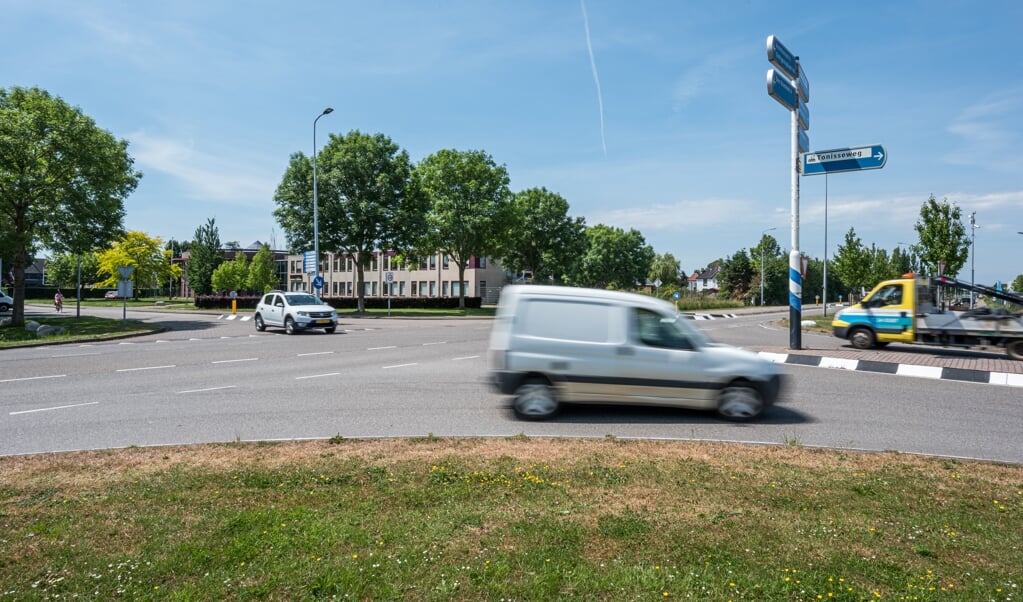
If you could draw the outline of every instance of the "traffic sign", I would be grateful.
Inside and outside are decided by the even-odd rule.
[[[878,169],[884,167],[887,159],[886,149],[881,145],[872,145],[870,146],[836,149],[804,153],[803,161],[803,175],[814,175],[872,169]]]
[[[312,283],[315,289],[322,289],[324,285],[324,279],[323,277],[318,275],[314,278]]]
[[[799,153],[806,153],[809,149],[809,139],[807,134],[805,130],[800,129],[798,133],[798,141]]]
[[[769,35],[767,39],[767,55],[770,63],[776,67],[782,72],[791,80],[797,79],[798,75],[798,66],[796,57],[773,35]]]
[[[308,274],[317,272],[317,264],[315,251],[305,251],[303,255],[303,271]]]
[[[802,130],[809,130],[809,111],[805,102],[805,101],[799,103],[798,109],[797,111],[799,124]]]
[[[798,99],[796,91],[789,80],[774,69],[767,70],[767,86],[769,95],[789,110],[792,111],[796,110],[798,105]]]
[[[804,103],[809,102],[809,83],[801,64],[800,63],[797,83],[797,88],[801,99]]]
[[[389,271],[385,273],[385,281],[389,283],[393,282],[394,278],[394,276],[393,272]]]

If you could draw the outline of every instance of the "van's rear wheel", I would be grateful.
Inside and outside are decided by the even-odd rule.
[[[546,380],[538,378],[529,378],[516,390],[513,405],[514,414],[519,418],[525,420],[543,420],[551,418],[558,412],[559,404],[555,396],[554,390]]]
[[[1005,345],[1006,351],[1010,358],[1017,360],[1023,360],[1023,340],[1014,340]]]
[[[876,343],[876,338],[871,330],[864,328],[857,328],[849,335],[849,339],[853,347],[860,349],[870,349],[874,347]]]
[[[717,410],[718,415],[725,419],[733,421],[746,421],[754,419],[760,416],[764,406],[762,398],[756,389],[746,385],[735,384],[728,386],[722,390]]]

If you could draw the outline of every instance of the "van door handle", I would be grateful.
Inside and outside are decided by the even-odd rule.
[[[619,346],[616,351],[617,355],[635,355],[635,349],[630,346]]]

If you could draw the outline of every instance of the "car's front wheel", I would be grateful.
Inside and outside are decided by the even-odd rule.
[[[286,317],[284,327],[285,325],[285,330],[288,335],[292,335],[296,333],[297,329],[294,320],[290,317]]]
[[[553,417],[559,410],[559,403],[556,398],[554,390],[546,380],[539,378],[529,378],[516,390],[513,405],[514,414],[519,418],[525,420],[544,420]]]
[[[332,334],[335,332],[336,328],[337,327],[329,327],[324,329],[327,334]]]
[[[720,396],[717,412],[722,418],[733,421],[747,421],[759,417],[762,412],[764,405],[759,393],[753,386],[734,384],[723,389]]]
[[[258,332],[262,332],[266,330],[266,326],[261,316],[262,315],[257,314],[254,318],[254,322],[255,328]]]

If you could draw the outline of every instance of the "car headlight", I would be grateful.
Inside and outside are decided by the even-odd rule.
[[[298,315],[302,317],[308,317],[309,315],[307,311],[298,311],[297,314]]]

